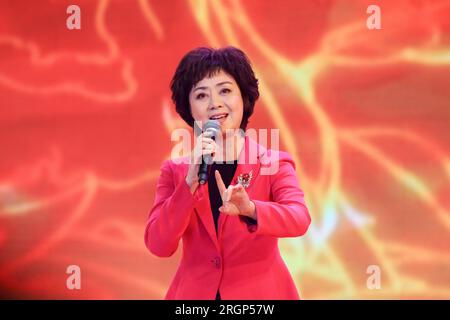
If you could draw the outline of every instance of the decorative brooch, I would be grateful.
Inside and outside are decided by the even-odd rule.
[[[243,173],[238,176],[236,183],[239,184],[240,184],[245,188],[249,187],[251,179],[252,179],[252,170],[248,173]]]

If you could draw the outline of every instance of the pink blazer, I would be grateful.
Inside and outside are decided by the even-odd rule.
[[[292,278],[280,254],[278,246],[278,237],[297,237],[305,234],[310,224],[311,219],[304,200],[304,194],[299,185],[296,175],[294,162],[288,153],[264,148],[246,135],[244,148],[239,157],[236,172],[231,184],[236,184],[238,175],[252,171],[252,178],[246,190],[256,207],[257,225],[248,224],[242,216],[232,216],[221,213],[218,222],[218,237],[216,234],[210,204],[207,184],[203,185],[192,195],[185,180],[188,169],[188,163],[177,164],[174,160],[166,160],[161,167],[161,174],[157,183],[155,200],[148,219],[145,231],[145,243],[150,252],[161,257],[169,257],[175,252],[181,238],[183,245],[182,257],[177,271],[166,294],[165,299],[214,299],[219,288],[222,300],[235,299],[300,299]],[[279,169],[267,175],[270,167]]]

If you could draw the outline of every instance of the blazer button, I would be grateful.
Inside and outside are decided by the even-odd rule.
[[[213,264],[216,267],[214,268],[220,269],[221,267],[221,258],[219,257],[215,257],[215,258],[211,260]]]

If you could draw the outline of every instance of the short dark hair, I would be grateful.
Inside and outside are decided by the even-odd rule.
[[[194,119],[192,115],[189,100],[189,94],[193,87],[206,76],[210,77],[222,70],[234,78],[240,90],[243,101],[243,117],[240,128],[245,130],[247,126],[249,118],[253,113],[255,102],[259,97],[258,80],[255,76],[249,60],[243,51],[237,48],[229,46],[224,48],[216,49],[204,47],[200,47],[192,50],[185,55],[180,62],[176,70],[171,82],[172,99],[176,107],[176,111],[189,126],[194,127]]]

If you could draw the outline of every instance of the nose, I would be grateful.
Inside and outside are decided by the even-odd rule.
[[[215,93],[213,93],[210,95],[209,108],[210,110],[217,109],[223,107],[223,103],[221,98],[219,94]]]

